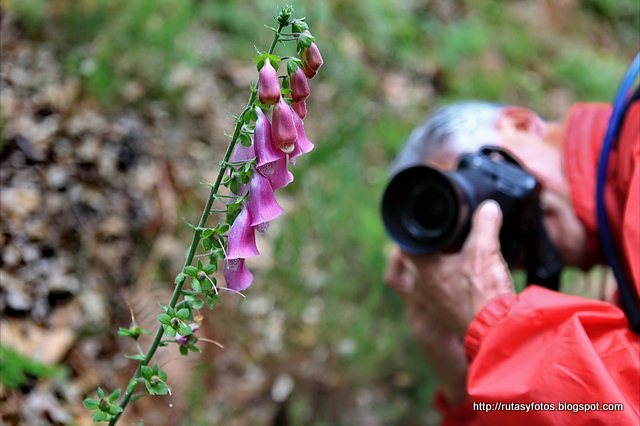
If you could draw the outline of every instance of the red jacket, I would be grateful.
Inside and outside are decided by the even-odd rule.
[[[460,406],[450,407],[437,397],[436,404],[442,411],[444,424],[486,425],[541,424],[565,425],[590,424],[640,425],[640,337],[631,331],[623,311],[613,304],[554,292],[534,285],[517,295],[501,297],[487,304],[470,324],[464,342],[470,364],[467,378],[468,401]],[[640,293],[640,106],[637,102],[629,111],[617,146],[610,159],[606,191],[606,206],[613,233],[636,289]],[[595,201],[596,173],[601,144],[611,111],[611,106],[596,104],[576,104],[569,111],[566,130],[564,159],[575,211],[586,229],[588,237],[588,256],[591,263],[601,263],[603,259],[598,240]],[[582,411],[595,406],[573,405],[565,408],[582,412],[560,411],[560,403],[599,403],[599,409],[606,403],[623,403],[624,411]],[[556,411],[546,411],[542,405],[528,407],[544,409],[525,412],[530,403],[554,404]],[[477,403],[499,404],[489,406]]]

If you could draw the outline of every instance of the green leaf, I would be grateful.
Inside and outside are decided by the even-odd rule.
[[[190,276],[193,277],[197,276],[198,270],[195,266],[190,265],[185,267],[184,272],[185,273]]]
[[[141,375],[147,380],[149,380],[152,376],[154,374],[154,370],[151,367],[147,366],[142,366],[141,369]]]
[[[201,283],[198,279],[194,278],[193,277],[191,284],[192,289],[196,292],[198,293],[202,291],[202,287]]]
[[[189,344],[191,345],[188,345],[188,349],[192,351],[193,352],[200,353],[201,351],[199,347],[193,344]]]
[[[109,408],[108,413],[114,416],[122,412],[123,412],[123,408],[115,404],[111,404]]]
[[[162,324],[165,325],[169,325],[171,321],[172,317],[170,315],[166,314],[161,314],[157,316],[158,321]]]
[[[203,261],[199,260],[198,259],[197,266],[198,271],[202,270],[203,266],[202,262]]]
[[[126,358],[137,361],[143,361],[145,358],[145,356],[141,354],[138,354],[134,355],[125,355]]]
[[[243,120],[245,124],[249,124],[257,120],[257,113],[255,109],[255,108],[246,112],[243,118]]]
[[[109,395],[108,399],[110,402],[114,402],[118,399],[121,394],[121,390],[119,388],[115,390]]]
[[[169,393],[169,388],[166,384],[162,383],[159,383],[154,386],[149,385],[147,388],[148,389],[150,394],[153,395],[168,395]]]
[[[311,43],[315,41],[315,37],[309,34],[301,34],[298,40],[298,47],[302,46],[302,48],[306,48],[310,47]]]
[[[215,305],[215,301],[211,295],[206,295],[205,299],[207,304],[210,309],[214,309]]]
[[[204,305],[204,301],[198,298],[196,298],[190,302],[192,308],[197,310],[201,309]]]
[[[183,336],[187,336],[192,334],[192,331],[190,327],[183,323],[179,326],[178,333]]]
[[[229,188],[233,193],[237,195],[238,193],[238,183],[237,179],[233,179],[229,184]]]
[[[212,242],[210,238],[206,238],[202,240],[203,249],[208,251],[211,250],[212,246]]]
[[[177,317],[181,319],[181,320],[185,320],[189,318],[190,314],[190,312],[188,309],[184,308],[182,309],[180,309],[177,313]]]
[[[176,335],[176,330],[171,327],[167,325],[167,326],[164,327],[166,335],[170,337],[175,337]]]
[[[291,25],[292,25],[292,32],[297,33],[302,33],[304,30],[308,30],[309,28],[307,24],[304,20],[304,18],[300,18],[293,21]]]
[[[140,399],[146,395],[144,392],[138,392],[134,394],[133,394],[130,399],[131,402],[134,402]]]
[[[218,260],[223,260],[225,257],[223,249],[220,247],[221,248],[214,249],[212,253],[212,257]]]
[[[99,397],[100,398],[104,398],[105,396],[105,394],[102,388],[100,387],[97,388],[97,393]]]
[[[83,400],[83,404],[87,409],[92,410],[97,409],[99,406],[99,401],[91,398],[87,398]]]
[[[244,132],[241,132],[239,136],[241,144],[246,147],[252,146],[251,145],[252,143],[250,135]]]
[[[212,243],[215,248],[220,248],[223,246],[218,238],[212,240]]]
[[[92,416],[92,420],[95,422],[103,422],[109,421],[111,417],[108,413],[101,411],[95,411]]]
[[[214,232],[214,229],[210,228],[208,228],[204,230],[202,236],[206,239],[210,237]]]
[[[181,272],[176,277],[174,283],[180,285],[178,284],[182,284],[185,280],[187,276],[187,275]]]
[[[118,335],[120,336],[127,337],[131,337],[131,333],[130,329],[121,327],[118,330]]]
[[[208,275],[210,275],[216,272],[217,270],[217,264],[215,263],[209,263],[208,265],[204,267],[203,271]]]
[[[208,281],[204,281],[200,284],[202,284],[202,289],[204,292],[208,292],[208,291],[212,290],[213,286],[213,285],[210,281],[206,280]]]
[[[168,377],[166,373],[163,371],[158,371],[157,374],[159,378],[163,381],[166,381]]]

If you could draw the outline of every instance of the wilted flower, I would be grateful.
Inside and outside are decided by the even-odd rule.
[[[223,274],[228,288],[237,291],[241,291],[249,287],[253,279],[253,275],[251,273],[246,267],[244,259],[226,259]]]
[[[254,173],[250,183],[249,192],[249,197],[247,203],[247,208],[251,217],[251,226],[257,226],[275,219],[283,213],[283,209],[279,205],[275,199],[274,192],[267,178],[260,173]]]
[[[293,119],[294,112],[281,96],[273,111],[271,132],[272,136],[272,141],[276,147],[285,153],[290,153],[294,148],[294,144],[297,138],[296,131]]]
[[[277,103],[280,97],[280,87],[277,73],[275,69],[271,64],[268,58],[267,58],[259,72],[259,84],[258,93],[260,102],[266,105],[272,105]]]
[[[226,257],[230,259],[254,257],[259,255],[255,240],[255,230],[252,228],[251,219],[248,208],[245,206],[236,218],[229,231]]]
[[[306,99],[309,95],[310,91],[307,79],[302,69],[296,66],[294,72],[290,74],[290,79],[291,97],[295,103],[296,102]]]
[[[294,117],[294,122],[297,134],[297,139],[294,150],[289,154],[289,158],[292,164],[295,165],[296,157],[309,152],[314,148],[314,144],[308,139],[304,130],[304,127],[302,119],[296,115]]]
[[[306,100],[302,100],[297,102],[292,102],[291,107],[301,119],[305,119],[307,112],[306,104]]]

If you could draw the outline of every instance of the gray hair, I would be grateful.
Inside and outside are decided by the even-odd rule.
[[[411,134],[391,166],[392,175],[404,169],[415,165],[422,164],[431,156],[437,153],[443,153],[457,156],[465,152],[475,151],[484,145],[496,145],[498,136],[495,125],[499,115],[504,105],[479,101],[465,101],[449,105],[438,110],[432,114],[418,127]]]

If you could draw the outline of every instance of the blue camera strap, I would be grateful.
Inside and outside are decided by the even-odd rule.
[[[596,206],[598,230],[603,251],[606,259],[613,272],[617,282],[623,309],[633,331],[640,334],[640,307],[639,298],[632,281],[627,274],[626,270],[620,260],[612,234],[605,206],[605,190],[609,158],[611,150],[616,146],[626,114],[630,106],[640,98],[640,87],[632,94],[633,87],[640,74],[640,52],[632,62],[617,92],[612,112],[603,142],[598,168],[596,188]]]

